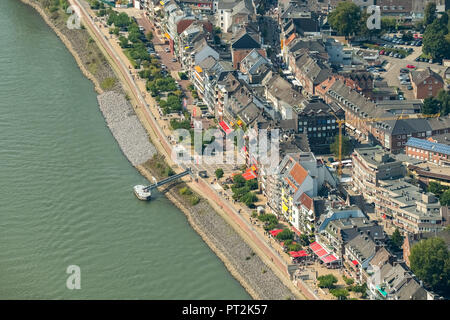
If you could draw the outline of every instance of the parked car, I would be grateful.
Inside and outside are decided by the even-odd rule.
[[[410,69],[414,69],[417,67],[415,66],[410,64],[409,63],[406,67]]]
[[[170,51],[170,50],[167,46],[165,49],[166,54],[167,53],[171,52]]]
[[[410,83],[407,87],[407,90],[412,90],[413,88],[411,84]]]
[[[400,71],[400,73],[406,74],[404,73],[409,73],[409,69],[405,68],[401,68]]]
[[[177,58],[172,58],[171,62],[172,61],[173,62],[177,62]]]
[[[406,80],[403,80],[399,83],[402,85],[409,85],[410,83],[410,81],[405,79]]]

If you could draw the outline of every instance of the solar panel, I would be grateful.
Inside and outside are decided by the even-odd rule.
[[[439,153],[444,153],[442,154],[450,155],[450,146],[448,145],[436,143],[424,139],[420,139],[412,137],[411,137],[406,144],[406,146],[418,148]]]

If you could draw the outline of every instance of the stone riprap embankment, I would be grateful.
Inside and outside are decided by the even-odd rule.
[[[259,298],[257,299],[271,300],[296,299],[293,294],[273,272],[238,234],[229,224],[206,203],[202,202],[190,210],[190,215],[193,223],[197,226],[200,231],[218,250],[224,256],[222,260],[227,261],[240,277],[244,280],[247,291],[253,290]]]
[[[147,133],[138,118],[129,102],[126,100],[124,95],[109,91],[97,96],[99,105],[107,124],[118,143],[122,151],[134,167],[135,166],[145,162],[151,158],[156,154],[156,149],[150,141]]]

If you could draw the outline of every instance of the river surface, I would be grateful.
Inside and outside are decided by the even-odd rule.
[[[147,182],[125,158],[107,127],[99,110],[93,85],[82,75],[73,58],[57,37],[34,10],[16,0],[0,0],[0,287],[0,299],[250,299],[249,295],[230,274],[222,263],[189,225],[184,215],[161,194],[155,194],[153,201],[147,203],[136,200],[132,192],[132,185]],[[68,265],[78,265],[81,271],[81,290],[69,290],[66,286]]]

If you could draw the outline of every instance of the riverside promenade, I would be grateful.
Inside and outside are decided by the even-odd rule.
[[[79,7],[81,12],[83,22],[85,26],[97,42],[124,85],[128,87],[131,100],[136,113],[144,126],[149,133],[155,146],[161,154],[165,156],[166,161],[174,168],[177,166],[171,159],[172,151],[172,147],[167,137],[164,133],[150,109],[150,105],[155,106],[154,100],[147,95],[146,100],[142,95],[141,91],[134,80],[131,72],[124,62],[124,56],[122,52],[117,52],[112,46],[106,36],[94,22],[91,17],[94,14],[78,0],[69,0],[70,3]],[[296,295],[300,299],[317,299],[317,296],[309,288],[302,284],[294,285],[289,278],[286,261],[280,256],[267,243],[265,239],[258,234],[246,219],[235,209],[231,203],[219,195],[212,187],[209,183],[200,178],[188,183],[193,189],[209,201],[209,202],[221,215],[241,236],[263,260]],[[202,166],[192,165],[195,170],[202,170]],[[178,166],[178,171],[182,169]]]

